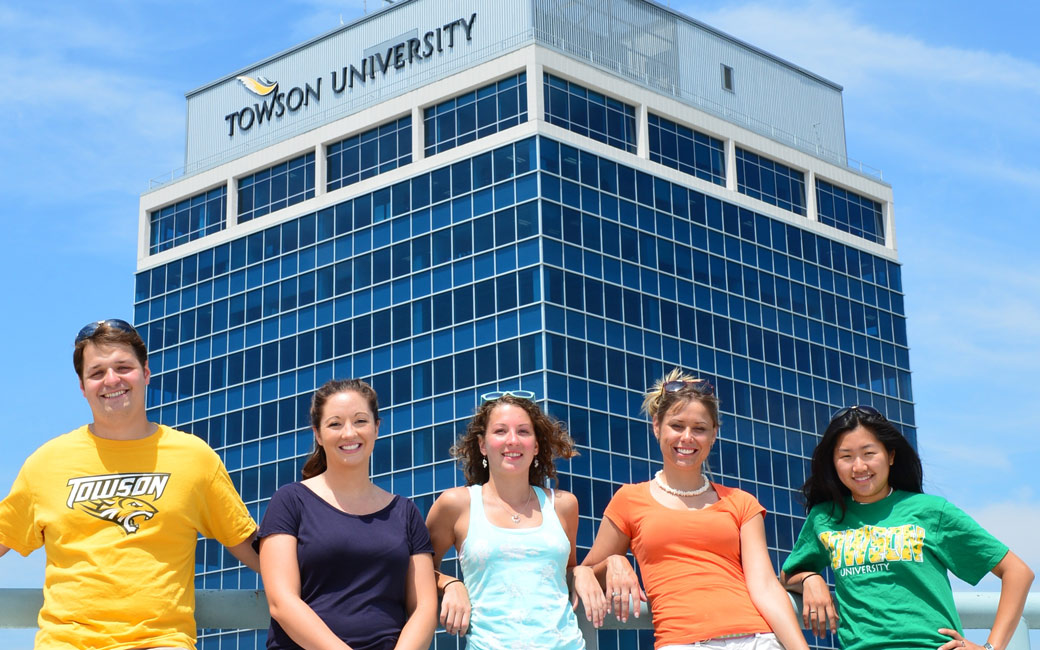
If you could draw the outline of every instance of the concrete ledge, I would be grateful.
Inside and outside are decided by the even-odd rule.
[[[196,622],[200,629],[267,629],[271,620],[264,592],[257,590],[196,590]],[[36,628],[38,612],[43,602],[42,589],[0,589],[0,628]],[[999,598],[999,592],[956,592],[953,597],[965,629],[988,629],[994,618]],[[1040,629],[1040,592],[1032,592],[1028,597],[1021,620],[1008,646],[1008,650],[1030,650],[1029,629]],[[604,623],[602,630],[641,629],[652,629],[652,616],[643,602],[639,619],[631,616],[625,624],[609,615]],[[586,620],[583,612],[579,609],[578,620],[589,650],[595,650],[599,647],[596,631]],[[800,618],[801,606],[800,597],[791,595],[792,606]]]

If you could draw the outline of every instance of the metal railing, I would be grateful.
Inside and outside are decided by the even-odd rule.
[[[999,598],[999,592],[954,592],[954,601],[965,630],[988,630],[994,619]],[[1040,630],[1040,592],[1030,593],[1022,616],[1010,641],[1007,646],[1007,650],[1030,650],[1029,630]],[[601,629],[614,630],[639,629],[652,629],[651,616],[646,603],[642,603],[641,613],[638,619],[630,616],[627,622],[623,623],[611,616],[607,616]],[[598,650],[598,641],[595,629],[579,611],[578,622],[586,641],[587,650]],[[789,594],[799,622],[801,621],[801,599],[799,595]]]
[[[267,629],[270,619],[265,594],[258,590],[196,590],[196,624],[202,629]],[[37,615],[43,601],[42,591],[38,589],[9,589],[0,589],[0,628],[36,628]],[[999,594],[994,592],[954,592],[954,600],[965,629],[988,629],[995,615]],[[1029,630],[1040,630],[1040,591],[1029,594],[1022,617],[1007,647],[1008,650],[1030,650]],[[608,615],[601,630],[651,629],[651,615],[643,603],[640,618],[630,617],[625,624]],[[583,613],[579,611],[578,620],[589,650],[598,650],[598,637],[595,629],[587,622]],[[799,598],[792,595],[792,605],[800,617],[801,607]]]

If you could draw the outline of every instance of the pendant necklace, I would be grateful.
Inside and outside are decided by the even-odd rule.
[[[663,470],[659,470],[655,475],[654,479],[659,488],[669,494],[680,497],[692,497],[701,495],[708,490],[711,484],[706,475],[704,478],[704,483],[701,487],[694,490],[681,490],[670,486],[665,483],[663,479]]]
[[[514,511],[509,505],[496,491],[496,495],[502,504],[506,506],[511,513],[510,517],[514,524],[519,524],[521,519],[520,511]],[[531,489],[530,488],[527,499],[524,503],[521,509],[526,509],[535,490]]]

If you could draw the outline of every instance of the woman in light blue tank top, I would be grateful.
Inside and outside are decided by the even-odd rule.
[[[538,487],[557,477],[553,459],[574,456],[573,442],[560,423],[540,410],[529,391],[489,392],[452,452],[464,469],[468,486],[449,489],[436,500],[427,517],[436,567],[451,546],[457,550],[464,581],[438,572],[438,591],[443,597],[439,620],[449,634],[467,635],[470,650],[582,650],[585,646],[568,594],[571,572],[576,562],[575,543],[578,520],[578,503],[571,493]]]

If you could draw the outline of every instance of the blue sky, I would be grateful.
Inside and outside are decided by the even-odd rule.
[[[843,85],[849,156],[881,170],[894,188],[898,248],[903,263],[916,410],[927,489],[957,503],[1040,570],[1040,428],[1036,411],[1040,398],[1040,257],[1034,253],[1040,230],[1040,50],[1034,44],[1033,26],[1040,23],[1040,3],[874,0],[753,3],[674,0],[667,5]],[[0,491],[6,493],[22,461],[37,445],[90,419],[70,362],[73,335],[87,321],[112,315],[130,319],[136,252],[138,197],[152,179],[181,166],[184,152],[184,93],[359,16],[364,2],[290,1],[260,5],[246,2],[60,2],[0,4],[0,161],[0,276],[3,298],[0,338],[10,345],[0,378]],[[42,553],[25,560],[12,553],[0,560],[0,588],[42,585]],[[0,631],[0,647],[32,647],[29,632]]]

